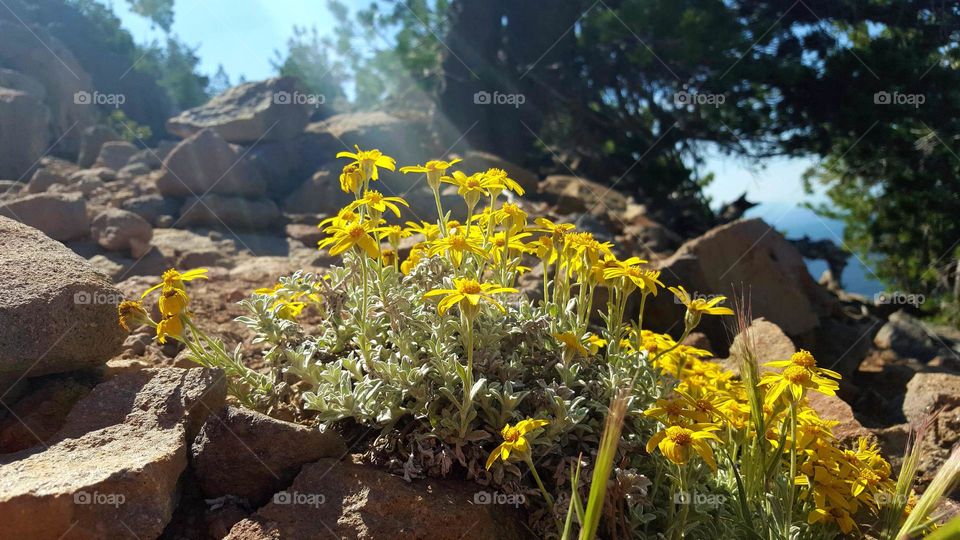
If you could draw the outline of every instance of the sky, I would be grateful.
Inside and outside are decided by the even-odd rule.
[[[172,33],[196,49],[200,60],[200,71],[212,76],[221,65],[234,83],[242,77],[250,81],[272,77],[275,73],[269,60],[276,59],[276,51],[284,51],[295,26],[310,28],[315,27],[321,35],[331,33],[335,22],[327,9],[325,0],[243,0],[239,8],[237,0],[176,0]],[[715,174],[715,181],[705,190],[717,206],[746,192],[749,200],[761,204],[747,213],[747,217],[762,217],[776,229],[787,232],[790,237],[807,235],[815,239],[828,238],[840,244],[843,224],[822,218],[799,206],[803,202],[824,202],[823,194],[808,195],[804,193],[801,182],[802,173],[815,162],[811,159],[772,159],[764,161],[763,168],[748,164],[743,159],[715,154],[707,154],[706,170]],[[151,27],[149,21],[131,12],[126,2],[121,0],[107,0],[138,44],[163,39],[163,31]],[[853,259],[844,277],[850,290],[869,293],[878,287],[869,278],[869,271]],[[368,0],[355,0],[349,4],[354,7],[366,5]],[[822,269],[814,263],[810,269],[816,278]]]

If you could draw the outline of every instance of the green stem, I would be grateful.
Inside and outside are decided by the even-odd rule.
[[[637,325],[637,350],[639,351],[642,347],[642,330],[645,307],[645,305],[649,292],[642,292]]]
[[[443,237],[447,237],[447,232],[446,225],[439,192],[439,189],[433,190],[436,205],[438,213],[438,220],[441,233]]]
[[[673,530],[673,538],[678,540],[684,538],[684,532],[689,513],[689,507],[693,500],[687,500],[680,505],[680,509],[675,528]],[[685,467],[678,465],[678,487],[680,492],[684,494],[687,487]],[[687,493],[685,494],[692,498],[691,494]]]
[[[797,414],[796,405],[791,399],[790,406],[790,420],[791,438],[790,459],[790,475],[788,481],[788,496],[787,501],[786,516],[784,524],[784,537],[789,539],[792,521],[792,517],[795,493],[795,489],[794,482],[796,477],[797,459]]]
[[[467,356],[467,363],[465,377],[463,381],[463,401],[460,411],[461,420],[460,437],[465,438],[469,426],[469,418],[468,414],[472,407],[471,391],[474,384],[473,375],[473,350],[474,346],[473,341],[472,320],[461,311],[461,321],[464,345]]]

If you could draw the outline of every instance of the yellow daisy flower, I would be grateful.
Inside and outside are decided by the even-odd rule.
[[[182,273],[172,268],[163,273],[161,283],[155,285],[146,290],[140,298],[144,298],[151,292],[162,287],[165,288],[172,288],[185,289],[184,282],[200,279],[208,279],[207,273],[209,269],[203,268],[198,268]]]
[[[461,159],[454,159],[450,161],[432,160],[423,165],[407,166],[400,168],[400,172],[405,174],[412,173],[422,173],[426,175],[428,185],[434,191],[438,191],[442,178],[447,170],[455,164],[461,161]]]
[[[467,317],[471,319],[478,313],[480,301],[485,301],[497,307],[501,312],[505,312],[505,308],[491,295],[496,294],[518,292],[515,289],[488,283],[481,283],[471,278],[459,278],[454,280],[454,289],[438,289],[424,293],[424,298],[446,295],[438,305],[438,311],[441,316],[452,306],[458,305]]]
[[[679,465],[687,464],[691,456],[691,450],[697,453],[710,467],[714,471],[718,470],[711,446],[705,441],[712,440],[720,442],[719,437],[712,432],[719,430],[718,426],[710,424],[692,424],[686,427],[677,425],[670,426],[654,435],[645,446],[648,453],[652,453],[655,448],[659,449],[666,458]]]
[[[366,151],[360,150],[359,146],[354,145],[356,152],[340,152],[335,156],[338,158],[348,158],[352,159],[362,172],[364,179],[371,180],[378,180],[379,176],[378,168],[381,167],[393,171],[395,170],[395,160],[392,158],[383,154],[380,150],[374,149]]]
[[[486,469],[489,469],[498,459],[505,461],[509,458],[511,454],[516,453],[522,456],[528,456],[530,449],[530,445],[525,435],[548,424],[548,420],[540,420],[526,419],[517,423],[515,426],[505,425],[501,432],[504,441],[490,454],[486,463]]]

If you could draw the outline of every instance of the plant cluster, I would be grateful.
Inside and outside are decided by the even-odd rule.
[[[806,400],[810,391],[835,395],[839,374],[819,366],[808,351],[759,366],[748,346],[738,353],[740,377],[709,360],[711,353],[683,343],[704,317],[733,315],[720,295],[707,300],[677,287],[665,287],[658,272],[636,257],[619,257],[612,246],[571,225],[529,216],[514,199],[524,191],[502,169],[468,174],[455,169],[458,159],[400,168],[402,174],[423,174],[436,199],[437,221],[398,223],[406,200],[373,189],[384,171],[396,171],[395,161],[378,150],[338,153],[347,160],[339,183],[355,200],[320,225],[328,235],[319,246],[344,260],[322,276],[298,272],[242,301],[249,313],[240,319],[265,346],[270,375],[245,367],[238,349],[232,354],[191,321],[185,281],[205,277],[204,271],[168,272],[152,290],[159,290],[160,322],[151,321],[139,302],[121,305],[121,320],[128,326],[141,321],[155,326],[159,340],[183,340],[198,363],[225,368],[232,379],[231,390],[245,405],[270,411],[292,405],[303,415],[325,423],[351,423],[380,431],[369,452],[409,477],[457,473],[509,493],[525,492],[533,524],[545,536],[593,538],[601,528],[603,537],[825,538],[864,533],[894,539],[915,505],[910,482],[896,483],[889,464],[866,439],[851,448],[840,447],[830,429],[836,423],[822,419]],[[680,339],[642,328],[648,298],[671,293],[686,307]],[[453,186],[462,200],[463,220],[453,220],[440,195],[445,184]],[[917,531],[930,528],[927,514],[912,516]]]

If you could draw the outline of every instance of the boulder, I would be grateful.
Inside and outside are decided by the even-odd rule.
[[[898,355],[905,358],[914,358],[922,362],[928,361],[938,354],[940,348],[932,337],[933,333],[927,331],[922,323],[901,310],[893,313],[879,331],[874,338],[874,344],[879,348],[892,350]]]
[[[207,235],[188,230],[178,229],[156,229],[152,241],[164,258],[177,268],[183,270],[199,267],[214,266],[233,266],[233,259],[238,256],[238,250],[235,242],[228,240],[214,240]]]
[[[397,160],[398,166],[421,163],[431,159],[442,159],[446,148],[434,142],[429,115],[409,112],[388,113],[377,111],[338,114],[319,122],[310,123],[298,139],[299,151],[302,163],[301,176],[305,177],[321,166],[336,161],[340,162],[337,173],[346,161],[336,160],[335,155],[341,151],[354,151],[354,144],[365,150],[376,148]],[[423,175],[398,175],[396,180],[405,186],[396,193],[402,192],[414,183],[418,182]]]
[[[106,189],[105,182],[96,176],[90,175],[82,176],[75,182],[66,185],[58,184],[50,189],[51,192],[60,193],[78,193],[89,200],[93,195],[102,190]]]
[[[209,193],[245,196],[259,196],[265,193],[265,183],[250,163],[241,156],[213,129],[204,129],[177,145],[164,160],[164,173],[156,179],[157,190],[162,194],[176,197],[199,196]]]
[[[82,132],[79,151],[78,164],[81,168],[85,169],[93,166],[100,154],[103,145],[108,142],[120,140],[119,136],[108,126],[100,125],[96,125],[85,128]]]
[[[137,153],[139,149],[131,143],[126,141],[108,141],[101,146],[99,154],[93,167],[105,167],[117,171],[123,168],[128,162],[133,155]]]
[[[71,51],[61,42],[44,29],[36,25],[28,26],[14,19],[0,20],[0,65],[20,72],[32,78],[44,87],[46,96],[43,102],[50,110],[50,129],[43,143],[56,142],[54,152],[58,154],[74,155],[79,151],[81,134],[85,128],[94,124],[99,114],[98,106],[93,103],[95,93],[91,78]],[[15,122],[17,133],[22,136],[23,126]],[[3,124],[10,125],[7,119]]]
[[[297,475],[303,465],[328,457],[339,458],[347,453],[347,448],[340,436],[332,431],[322,432],[317,429],[278,420],[254,411],[228,406],[209,417],[191,447],[191,463],[205,497],[211,499],[232,495],[246,500],[255,508],[268,502],[272,494],[289,485]]]
[[[114,251],[130,250],[134,257],[138,257],[146,252],[150,246],[150,241],[153,235],[153,230],[150,224],[140,216],[131,212],[115,208],[109,208],[96,216],[91,223],[91,236],[100,246],[107,250]]]
[[[729,363],[731,368],[739,364],[742,359],[751,358],[755,359],[758,365],[768,362],[789,359],[797,350],[792,340],[775,324],[761,317],[754,320],[750,326],[736,335],[730,347],[730,356]]]
[[[90,392],[92,386],[71,378],[31,379],[28,393],[18,401],[3,401],[13,404],[10,409],[14,414],[0,424],[0,454],[12,453],[46,443],[63,425],[70,411],[76,402]]]
[[[864,427],[856,418],[850,405],[837,396],[830,396],[814,391],[809,391],[807,397],[810,407],[814,409],[822,419],[839,422],[832,429],[833,434],[840,443],[847,446],[854,446],[860,438],[873,438],[871,431]]]
[[[543,198],[556,205],[556,210],[558,214],[587,213],[599,217],[612,213],[616,215],[622,215],[627,209],[628,200],[624,195],[609,186],[602,185],[587,179],[568,175],[550,175],[539,186],[539,193]]]
[[[0,86],[8,89],[20,91],[35,97],[38,101],[43,102],[46,97],[46,90],[41,83],[32,77],[15,70],[0,68]]]
[[[209,412],[223,406],[226,394],[225,376],[219,370],[167,368],[119,375],[95,388],[74,406],[61,429],[46,448],[6,456],[0,464],[0,537],[48,539],[71,538],[158,538],[170,519],[177,502],[176,486],[181,473],[186,469],[188,440],[194,436]]]
[[[128,165],[140,164],[149,167],[152,171],[162,167],[163,161],[176,146],[179,142],[167,140],[163,140],[158,144],[156,148],[147,148],[140,150],[132,156],[128,161]]]
[[[166,127],[170,133],[185,139],[204,129],[213,129],[224,139],[232,143],[243,144],[288,139],[300,133],[308,121],[309,109],[301,99],[307,96],[300,90],[297,79],[290,77],[280,77],[247,83],[231,88],[202,105],[185,111],[167,121]]]
[[[33,194],[45,192],[55,185],[65,184],[68,181],[60,175],[47,169],[38,169],[33,175],[28,185],[28,192]]]
[[[23,183],[11,180],[0,180],[0,199],[8,198],[12,199],[20,196],[25,186]]]
[[[284,214],[324,214],[331,215],[353,200],[353,196],[340,190],[339,177],[342,168],[333,163],[319,169],[305,182],[284,200],[283,207]]]
[[[50,110],[34,96],[24,92],[0,87],[0,177],[19,179],[27,178],[31,174],[39,159],[47,148],[50,134]]]
[[[121,208],[138,215],[149,223],[153,224],[161,216],[177,215],[181,206],[181,202],[174,198],[165,196],[158,194],[149,194],[141,196],[126,199],[121,202]]]
[[[82,258],[37,230],[8,219],[0,219],[0,280],[5,286],[5,294],[0,297],[0,374],[35,375],[68,371],[102,364],[119,352],[125,335],[118,324],[116,309],[121,299],[121,293]]]
[[[398,538],[406,539],[425,538],[438,539],[512,539],[529,537],[521,518],[511,506],[474,503],[481,491],[465,483],[433,479],[410,483],[373,467],[322,459],[304,467],[290,487],[274,495],[271,503],[261,508],[250,518],[236,524],[227,538],[231,540],[255,540],[280,538],[299,539],[329,537],[363,539]]]
[[[298,170],[301,161],[298,148],[295,143],[287,141],[277,141],[275,142],[262,142],[249,149],[247,157],[266,182],[268,196],[279,201],[294,191],[302,182],[303,176]]]
[[[628,253],[635,253],[641,250],[648,250],[655,253],[671,253],[681,245],[683,241],[682,237],[642,212],[630,217],[630,207],[637,208],[644,208],[640,205],[629,204],[627,213],[622,220],[614,216],[610,216],[612,225],[622,227],[621,234],[615,243]]]
[[[317,247],[318,242],[327,236],[317,225],[301,224],[287,224],[286,231],[287,236],[304,244],[305,246],[313,248]]]
[[[185,200],[180,212],[180,218],[178,224],[185,227],[198,226],[221,228],[251,230],[271,228],[276,225],[281,217],[280,210],[274,202],[268,199],[261,199],[253,200],[240,197],[226,196],[215,194],[209,194],[202,197],[190,197]]]
[[[41,193],[27,196],[5,203],[0,203],[0,216],[14,219],[38,230],[56,240],[67,241],[86,236],[89,232],[89,219],[86,212],[86,202],[78,195]]]
[[[80,182],[86,179],[98,180],[102,182],[111,182],[117,179],[117,172],[112,169],[104,167],[95,167],[93,168],[79,170],[69,175],[68,180],[68,184],[72,184]]]
[[[781,328],[786,335],[796,337],[813,331],[819,324],[819,318],[833,312],[837,301],[812,279],[800,254],[782,235],[760,219],[749,219],[719,226],[699,237],[686,242],[671,257],[657,262],[655,267],[662,271],[661,280],[674,284],[681,284],[693,297],[704,298],[718,293],[728,298],[725,305],[732,306],[732,299],[748,293],[753,317],[762,317]],[[645,318],[655,325],[655,330],[665,330],[683,317],[685,307],[666,291],[648,302],[648,311]],[[729,317],[704,316],[698,330],[707,335],[719,354],[725,354],[726,333],[723,324],[732,322]]]
[[[119,179],[128,180],[142,176],[148,175],[153,171],[150,167],[142,163],[133,163],[123,167],[116,172]]]
[[[947,411],[951,411],[960,407],[960,375],[950,373],[932,372],[919,372],[907,384],[903,405],[903,413],[909,422],[918,422],[928,414],[943,408]]]
[[[481,151],[469,150],[463,156],[461,162],[455,165],[455,169],[463,171],[468,174],[485,171],[490,168],[497,168],[506,171],[509,177],[516,181],[525,191],[527,196],[536,193],[538,189],[539,177],[532,172],[520,166],[505,160],[493,154]]]

